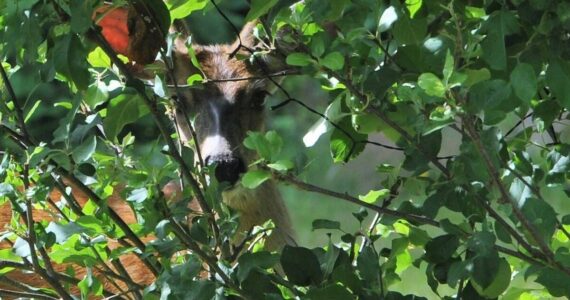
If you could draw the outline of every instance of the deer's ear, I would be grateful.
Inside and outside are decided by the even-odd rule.
[[[272,73],[284,71],[292,68],[285,63],[285,58],[288,53],[285,53],[281,51],[276,51],[277,49],[271,45],[271,41],[259,41],[253,32],[259,23],[259,21],[253,21],[245,24],[240,33],[240,39],[237,39],[232,45],[231,49],[235,49],[241,44],[251,50],[263,50],[256,54],[255,58],[258,62],[263,64],[265,68],[265,71]],[[251,54],[243,48],[239,52],[246,55]],[[279,43],[278,39],[275,39],[274,43]]]
[[[129,38],[129,33],[127,24],[128,16],[128,10],[124,8],[114,8],[107,6],[105,6],[98,9],[92,17],[101,28],[101,32],[105,39],[116,53],[128,56]]]
[[[254,35],[254,30],[256,27],[258,23],[257,21],[252,21],[245,24],[240,33],[239,39],[234,42],[235,47],[239,46],[239,42],[241,41],[242,45],[246,47],[251,49],[256,47],[256,39]]]
[[[145,16],[140,14],[133,6],[128,7],[113,7],[108,5],[104,5],[97,10],[93,18],[102,29],[102,33],[104,37],[113,49],[119,54],[125,55],[130,60],[138,64],[145,65],[154,62],[160,48],[164,46],[164,31],[156,25],[145,21]]]

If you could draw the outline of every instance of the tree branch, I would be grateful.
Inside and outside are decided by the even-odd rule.
[[[22,136],[26,138],[30,142],[34,141],[33,140],[26,128],[24,115],[23,110],[18,103],[17,97],[5,70],[3,66],[0,63],[0,73],[5,85],[9,95],[14,103],[14,108],[16,112],[16,118],[18,121],[20,129],[22,132]]]
[[[548,262],[558,267],[562,271],[570,275],[570,269],[555,261],[554,254],[544,240],[544,238],[530,221],[526,218],[517,204],[510,196],[500,178],[499,172],[498,171],[493,164],[490,156],[483,145],[479,135],[469,120],[464,120],[464,125],[470,138],[473,142],[477,150],[484,160],[487,171],[491,177],[493,182],[497,187],[503,201],[510,204],[515,216],[526,230],[530,233],[544,255]]]
[[[0,289],[0,296],[16,299],[18,298],[21,299],[30,299],[51,300],[56,300],[59,298],[45,295],[45,294],[26,292],[14,291],[12,290]]]
[[[261,169],[271,172],[272,176],[278,181],[295,186],[296,187],[303,190],[320,194],[339,199],[364,207],[370,209],[379,213],[393,216],[404,219],[410,222],[415,222],[439,227],[439,222],[426,217],[413,214],[409,214],[390,209],[365,202],[355,197],[349,195],[345,193],[341,193],[322,188],[308,183],[303,182],[288,174],[283,174],[275,171],[265,166],[260,166]]]
[[[181,172],[190,184],[196,198],[203,212],[209,215],[211,222],[215,222],[213,213],[210,207],[206,201],[198,182],[193,176],[190,170],[177,150],[177,148],[168,131],[168,127],[161,118],[161,114],[158,109],[156,102],[151,100],[145,90],[144,85],[141,81],[134,77],[126,66],[117,56],[115,52],[110,46],[101,34],[100,32],[90,28],[87,33],[103,50],[111,59],[112,62],[118,67],[122,74],[126,77],[128,86],[133,87],[142,98],[149,109],[160,132],[167,144],[168,150],[181,169]]]

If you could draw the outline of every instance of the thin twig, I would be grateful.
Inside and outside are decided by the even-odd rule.
[[[364,250],[369,238],[374,232],[375,227],[381,219],[382,215],[380,212],[377,212],[374,217],[367,231],[367,235],[363,235],[361,245],[359,251],[360,254]],[[389,188],[390,193],[389,197],[383,201],[381,207],[386,209],[391,203],[398,195],[398,190],[402,183],[402,179],[398,177],[394,184]]]
[[[99,31],[97,31],[90,29],[88,33],[110,58],[113,63],[118,67],[122,74],[126,77],[128,85],[134,88],[143,99],[146,105],[149,109],[160,132],[167,144],[168,150],[181,169],[182,174],[190,184],[196,198],[202,210],[212,218],[213,218],[213,213],[204,196],[198,183],[191,173],[190,169],[186,164],[184,160],[178,152],[175,144],[171,137],[167,126],[162,119],[156,102],[151,100],[144,89],[144,84],[136,78],[133,75],[123,62],[118,58],[115,52],[106,41]]]
[[[387,145],[381,143],[368,140],[364,140],[358,141],[347,131],[335,122],[333,121],[324,114],[318,111],[301,101],[295,98],[289,98],[271,107],[271,110],[275,110],[283,107],[290,103],[295,103],[301,106],[310,112],[318,116],[326,121],[342,133],[351,140],[351,149],[346,156],[345,161],[347,161],[355,150],[356,145],[361,144],[369,144],[392,150],[403,151],[403,148]]]
[[[36,237],[32,212],[32,205],[30,199],[26,199],[26,209],[25,216],[27,224],[28,230],[28,236],[26,240],[28,244],[33,267],[35,272],[43,278],[54,289],[60,297],[66,300],[71,300],[73,299],[69,293],[63,288],[57,279],[51,276],[55,273],[52,268],[51,270],[51,265],[49,261],[49,257],[44,257],[43,252],[40,252],[47,268],[49,264],[50,268],[47,269],[47,271],[41,267],[37,253],[35,245],[36,241]],[[42,249],[41,245],[38,250]],[[28,188],[26,186],[26,191]]]
[[[56,273],[53,269],[50,259],[42,245],[39,245],[37,248],[45,265],[45,270],[40,264],[39,258],[36,251],[36,243],[37,241],[33,217],[32,198],[31,200],[26,192],[25,202],[26,210],[25,212],[21,212],[26,223],[27,229],[27,236],[25,240],[28,244],[33,267],[34,271],[44,279],[56,292],[60,297],[66,300],[72,300],[71,296],[54,276]],[[29,165],[25,164],[22,171],[22,177],[24,185],[24,191],[28,191],[30,188],[29,169]],[[15,103],[15,107],[19,105]]]
[[[25,120],[23,110],[20,106],[15,92],[8,77],[6,72],[2,66],[0,66],[0,73],[3,80],[6,88],[14,104],[14,108],[16,112],[16,115],[22,135],[29,141],[33,141],[33,140],[27,129],[25,125]]]
[[[245,293],[218,265],[217,259],[209,255],[201,249],[199,245],[197,244],[177,221],[173,217],[169,217],[170,224],[176,237],[189,249],[194,253],[204,260],[204,261],[222,280],[225,285],[233,290],[238,293],[244,298],[248,298]]]
[[[361,200],[346,193],[341,193],[333,191],[303,182],[288,174],[284,174],[274,171],[269,168],[261,165],[260,168],[271,172],[272,176],[277,180],[285,183],[293,185],[303,190],[317,193],[331,197],[341,199],[349,202],[372,210],[384,214],[393,216],[404,219],[410,222],[416,222],[422,224],[426,224],[439,227],[439,222],[423,216],[405,213],[368,203]]]
[[[487,171],[491,177],[493,182],[498,189],[502,199],[505,203],[509,203],[515,216],[526,230],[527,230],[538,245],[548,262],[554,265],[564,272],[570,275],[570,269],[562,265],[555,260],[554,254],[545,241],[543,236],[538,231],[534,225],[526,217],[516,203],[510,196],[506,188],[501,180],[497,168],[493,165],[492,160],[489,154],[482,143],[478,133],[470,122],[467,119],[464,124],[468,134],[472,140],[477,150],[483,158]]]
[[[505,247],[497,245],[495,245],[495,247],[498,251],[511,256],[515,257],[532,264],[539,266],[544,266],[545,264],[544,262],[540,261],[537,260],[529,256],[523,254],[515,250],[509,249]]]
[[[560,221],[557,221],[557,225],[558,227],[569,240],[570,238],[570,232],[564,227],[564,223],[563,225]]]
[[[225,14],[214,0],[210,0],[210,2],[214,7],[219,14],[232,28],[238,39],[238,46],[231,54],[230,52],[229,58],[233,58],[241,48],[245,48],[248,52],[253,53],[254,51],[243,44],[240,33],[238,29]]]
[[[103,199],[100,197],[82,182],[75,177],[66,170],[59,168],[54,171],[61,176],[75,188],[76,188],[83,193],[96,204],[101,207],[104,203]],[[107,207],[107,212],[109,216],[121,229],[124,233],[127,238],[132,241],[139,250],[144,253],[146,248],[146,246],[142,240],[137,236],[123,219],[111,208]],[[156,276],[160,273],[161,266],[158,262],[154,261],[150,262],[150,260],[148,265],[151,272]]]
[[[233,82],[240,81],[263,80],[263,79],[281,77],[293,75],[300,75],[302,74],[295,70],[286,70],[271,74],[260,76],[238,77],[229,78],[221,79],[212,79],[206,78],[201,81],[202,84],[211,83]],[[196,85],[183,85],[177,84],[179,85],[166,85],[167,87],[192,88]]]
[[[14,280],[7,276],[3,276],[2,279],[4,282],[12,288],[16,288],[20,291],[36,294],[37,293],[44,295],[48,297],[54,297],[57,295],[55,294],[50,294],[46,291],[26,284],[18,281]]]
[[[10,290],[2,289],[0,289],[0,296],[6,297],[9,298],[31,299],[52,300],[56,300],[59,298],[55,297],[47,296],[48,295],[38,293],[22,292]]]
[[[529,113],[529,114],[524,117],[524,118],[520,120],[505,133],[504,138],[506,139],[510,134],[514,132],[514,130],[524,122],[528,118],[533,116],[533,113]]]
[[[421,153],[435,166],[444,174],[447,179],[451,179],[451,175],[448,169],[434,156],[428,155],[424,149],[418,144],[408,132],[392,120],[381,110],[371,106],[366,107],[366,111],[373,114],[377,116],[384,122],[395,130],[409,143]],[[366,96],[359,91],[352,83],[336,72],[327,68],[323,68],[328,75],[334,77],[348,89],[354,96],[358,98],[361,103],[368,103]]]
[[[538,187],[534,186],[525,179],[523,175],[522,175],[516,170],[512,168],[505,164],[503,164],[503,167],[509,171],[526,186],[531,190],[533,194],[534,194],[541,200],[545,201],[545,200],[542,196]]]
[[[534,257],[541,259],[545,259],[544,255],[537,249],[530,245],[518,231],[514,228],[496,211],[483,199],[479,197],[476,197],[480,204],[484,207],[488,214],[500,224],[519,244],[529,253]]]

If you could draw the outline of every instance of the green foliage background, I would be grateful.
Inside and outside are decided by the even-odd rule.
[[[206,216],[200,218],[189,231],[179,230],[188,213],[183,204],[162,206],[158,187],[177,177],[181,162],[164,153],[165,136],[158,129],[151,98],[162,113],[170,103],[159,88],[161,80],[155,80],[153,89],[132,81],[125,82],[92,37],[90,16],[98,0],[0,1],[0,38],[3,66],[16,97],[6,89],[2,91],[1,122],[0,204],[9,203],[14,210],[13,223],[0,237],[14,242],[14,249],[0,249],[0,279],[14,270],[1,262],[25,263],[30,256],[30,236],[34,233],[33,253],[48,249],[47,261],[75,263],[91,270],[122,253],[104,254],[108,238],[131,237],[95,199],[80,213],[63,204],[60,219],[32,224],[17,222],[30,205],[45,206],[46,194],[63,177],[74,175],[104,200],[117,183],[128,184],[123,194],[142,222],[129,227],[138,237],[153,233],[157,238],[144,253],[164,266],[153,288],[132,292],[146,298],[228,298],[375,299],[450,298],[473,299],[545,299],[570,296],[570,210],[568,173],[569,159],[567,110],[570,106],[570,4],[563,0],[349,1],[221,1],[219,7],[234,25],[258,17],[264,21],[285,61],[300,73],[284,80],[283,87],[293,98],[326,115],[330,123],[295,102],[266,113],[282,139],[259,135],[249,137],[275,151],[258,165],[262,172],[248,174],[256,180],[279,179],[298,232],[300,247],[287,246],[282,253],[267,253],[259,246],[237,259],[225,256],[207,269],[218,277],[199,277],[202,265],[217,255],[234,233],[236,221],[219,200],[217,184],[187,192],[188,199],[201,193],[220,216],[221,238],[214,238]],[[188,17],[195,41],[204,43],[233,41],[234,30],[209,1],[171,0],[166,7],[146,0],[160,21]],[[104,294],[99,278],[88,274],[79,284],[82,297]],[[288,99],[279,88],[269,100],[268,107]],[[55,287],[37,294],[64,297],[67,293]],[[317,139],[315,146],[306,148],[302,137]],[[310,193],[300,181],[319,188],[320,193]],[[191,148],[181,152],[190,167]],[[192,168],[192,173],[199,181],[203,171]],[[197,247],[205,252],[182,252]],[[327,131],[315,130],[320,121]],[[106,133],[106,139],[96,132],[100,128]],[[279,262],[283,272],[272,270]]]

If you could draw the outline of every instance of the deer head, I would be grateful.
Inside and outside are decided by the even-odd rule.
[[[264,101],[272,82],[266,75],[271,74],[283,69],[281,61],[272,54],[266,54],[250,59],[237,59],[250,54],[248,50],[256,48],[252,32],[256,23],[248,23],[242,30],[238,39],[232,44],[207,46],[186,44],[186,34],[181,34],[173,43],[171,71],[168,75],[168,84],[178,86],[174,92],[178,99],[174,118],[182,141],[189,142],[193,139],[191,128],[195,129],[197,150],[206,165],[215,165],[215,177],[220,182],[227,182],[235,188],[227,190],[223,193],[224,203],[241,213],[240,230],[245,231],[270,219],[274,221],[277,228],[267,244],[273,244],[272,248],[277,248],[285,243],[293,243],[292,231],[287,212],[282,202],[280,195],[272,182],[266,182],[255,190],[247,190],[236,184],[242,173],[246,172],[248,166],[255,158],[255,153],[244,148],[242,143],[248,131],[262,131],[264,127]],[[114,47],[131,58],[141,58],[142,62],[149,60],[148,47],[144,51],[138,49],[142,44],[154,40],[147,35],[157,31],[147,28],[141,31],[128,27],[129,39],[136,39],[128,42],[128,46]],[[206,79],[200,88],[184,88],[188,77],[194,74],[201,74]],[[194,66],[191,60],[189,48],[190,46],[201,67]],[[143,22],[129,22],[129,24],[139,24]],[[145,77],[144,71],[140,76]]]
[[[185,141],[191,140],[190,119],[193,119],[193,124],[197,137],[199,151],[206,165],[215,165],[215,177],[220,182],[226,182],[235,187],[223,193],[225,203],[240,213],[240,232],[271,219],[276,223],[276,232],[269,238],[267,246],[276,249],[286,243],[294,244],[293,232],[287,211],[276,188],[272,182],[267,182],[255,190],[248,190],[235,185],[242,173],[246,172],[248,165],[256,159],[255,154],[242,145],[248,131],[264,131],[264,103],[272,82],[266,75],[283,69],[281,62],[270,54],[256,57],[254,61],[247,59],[238,59],[237,56],[249,54],[247,50],[255,47],[252,33],[255,23],[248,23],[242,30],[239,38],[232,44],[208,46],[193,45],[193,50],[200,64],[202,73],[207,80],[201,89],[193,89],[180,93],[182,104],[175,112],[175,121],[180,129],[181,139]],[[200,71],[193,67],[183,40],[177,39],[173,56],[175,80],[183,85],[188,76]],[[237,49],[238,55],[234,55]]]
[[[240,174],[245,172],[247,166],[254,158],[254,153],[243,148],[242,143],[248,131],[262,131],[264,127],[264,101],[271,82],[262,76],[271,70],[275,70],[274,66],[269,66],[267,59],[259,58],[255,61],[238,59],[239,54],[248,54],[246,49],[254,48],[252,34],[254,23],[248,23],[242,31],[240,38],[233,44],[206,46],[193,46],[193,50],[201,67],[201,71],[193,67],[186,47],[182,39],[176,40],[173,58],[175,80],[181,84],[185,83],[187,78],[194,73],[200,72],[207,79],[201,88],[186,89],[183,93],[179,93],[181,104],[175,115],[176,122],[181,131],[181,138],[186,141],[192,140],[189,124],[189,116],[193,121],[193,125],[196,132],[200,154],[207,165],[216,165],[215,174],[218,181],[236,184]],[[239,49],[238,55],[230,55]]]

